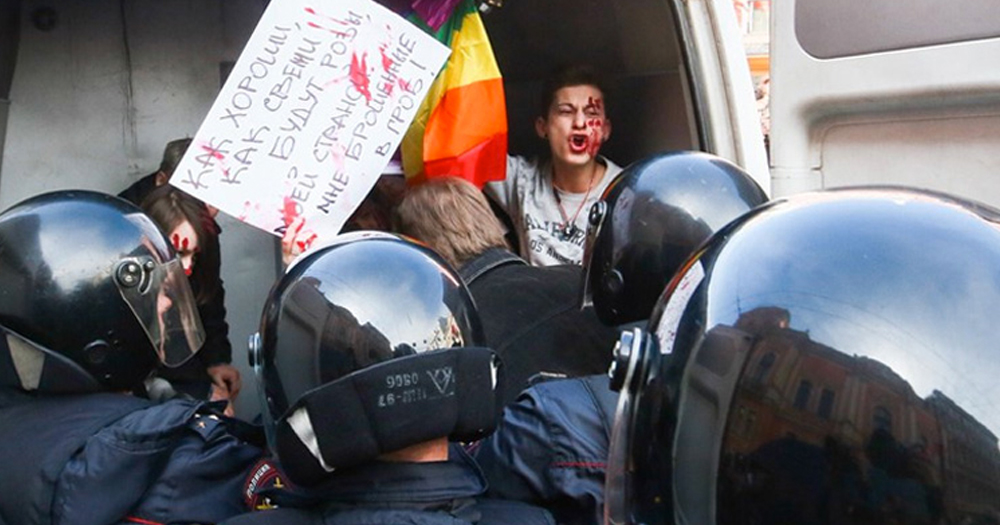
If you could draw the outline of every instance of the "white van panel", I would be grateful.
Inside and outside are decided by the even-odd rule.
[[[72,187],[86,188],[115,193],[157,168],[165,143],[177,137],[193,136],[220,88],[219,62],[235,59],[256,23],[256,17],[246,21],[243,13],[260,14],[260,5],[248,0],[231,3],[232,9],[224,9],[221,2],[143,1],[126,2],[97,0],[89,2],[62,1],[58,2],[25,1],[18,54],[10,94],[9,130],[17,130],[9,135],[4,149],[4,172],[0,180],[0,206],[4,207],[43,191]],[[32,26],[30,14],[42,5],[54,8],[58,19],[54,28],[45,32]]]
[[[997,146],[1000,138],[1000,113],[979,115],[915,116],[867,122],[863,121],[842,123],[828,128],[822,141],[823,159],[824,187],[878,183],[912,185],[943,190],[977,200],[1000,206],[1000,150]]]
[[[701,99],[695,103],[699,106],[706,137],[706,150],[734,161],[748,171],[767,194],[771,194],[771,183],[767,168],[767,161],[750,72],[731,0],[699,0],[684,3],[686,19],[689,29],[686,41],[690,51],[690,68],[697,95]]]
[[[1000,206],[1000,68],[996,66],[1000,51],[1000,39],[981,39],[947,44],[931,45],[822,60],[809,55],[796,40],[796,0],[772,3],[771,67],[771,152],[772,182],[775,196],[828,187],[878,183],[889,183],[936,189]],[[901,41],[888,34],[885,39],[896,45]],[[851,31],[844,27],[841,33],[849,38]],[[995,27],[1000,27],[1000,18],[992,18]]]
[[[795,23],[797,40],[808,53],[818,58],[830,58],[975,40],[1000,37],[1000,28],[996,23],[996,3],[977,0],[954,0],[947,2],[936,0],[909,0],[905,2],[882,0],[851,2],[823,0],[798,0],[796,4]]]
[[[1,152],[6,139],[7,123],[10,103],[7,99],[0,98],[0,152]],[[0,172],[1,174],[3,169],[2,158],[2,154],[0,154]]]
[[[264,8],[258,0],[137,0],[122,2],[115,0],[25,0],[21,3],[22,25],[10,94],[5,142],[2,131],[8,104],[0,99],[0,145],[4,145],[0,176],[0,210],[43,191],[78,188],[117,193],[139,178],[157,169],[166,141],[195,134],[220,88],[220,68],[237,58]],[[249,419],[259,412],[255,383],[246,358],[247,337],[257,329],[266,295],[279,272],[277,238],[220,214],[222,268],[234,365],[242,371],[243,389],[236,403],[237,415]],[[58,16],[55,28],[43,32],[31,24],[30,13],[42,6],[53,8]]]

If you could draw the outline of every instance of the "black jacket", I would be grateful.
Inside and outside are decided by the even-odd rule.
[[[553,525],[552,517],[545,510],[522,503],[482,499],[486,486],[482,473],[472,459],[459,446],[451,446],[449,461],[428,463],[404,463],[372,462],[359,467],[334,473],[324,485],[308,491],[298,490],[296,509],[288,505],[290,498],[282,499],[280,494],[273,496],[280,508],[241,515],[226,521],[224,525],[368,525],[376,524],[451,525],[480,524]]]
[[[126,521],[144,523],[214,523],[244,511],[242,489],[248,471],[262,454],[262,450],[233,434],[241,423],[218,416],[205,403],[177,400],[158,404],[123,394],[105,394],[49,396],[31,395],[17,389],[0,388],[0,464],[4,467],[0,482],[0,522],[23,525],[58,523],[62,525],[112,524]]]
[[[579,292],[582,285],[582,268],[575,265],[533,267],[507,250],[492,248],[463,265],[459,272],[468,285],[483,323],[488,345],[502,357],[506,369],[505,404],[513,401],[521,390],[541,377],[579,376],[605,373],[610,365],[614,345],[618,338],[618,329],[602,325],[592,308],[581,310],[579,306]]]

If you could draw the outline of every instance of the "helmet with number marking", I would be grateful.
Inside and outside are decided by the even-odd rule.
[[[492,351],[482,347],[483,333],[471,295],[455,271],[430,248],[395,235],[372,232],[358,232],[338,236],[332,245],[317,248],[299,258],[274,286],[265,305],[259,334],[251,338],[251,361],[258,374],[269,428],[269,441],[292,480],[307,485],[319,482],[333,469],[360,464],[380,455],[445,435],[457,440],[475,439],[493,430],[499,413],[500,363]]]

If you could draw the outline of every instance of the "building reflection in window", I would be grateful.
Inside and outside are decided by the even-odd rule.
[[[789,328],[789,312],[775,308],[762,308],[742,313],[735,326],[753,338],[754,343],[746,362],[746,370],[732,397],[718,479],[718,523],[903,523],[926,524],[949,523],[1000,523],[1000,450],[997,436],[939,389],[922,398],[905,379],[887,365],[869,357],[847,354],[812,340],[808,333]],[[815,412],[808,411],[813,386],[822,385]]]
[[[802,380],[799,384],[796,394],[793,406],[799,410],[806,410],[811,393],[812,384],[807,380]]]

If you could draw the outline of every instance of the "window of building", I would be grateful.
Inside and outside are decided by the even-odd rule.
[[[822,391],[817,412],[819,416],[824,419],[830,419],[832,412],[835,395],[834,391],[825,387]]]
[[[756,372],[754,376],[754,382],[757,384],[763,384],[766,379],[768,374],[776,359],[774,352],[770,352],[761,358],[758,364]]]
[[[883,406],[878,406],[874,408],[873,419],[873,428],[884,430],[891,433],[892,429],[892,416],[889,410]]]
[[[807,380],[802,380],[799,385],[795,398],[793,407],[804,411],[807,407],[811,392],[811,383]]]

